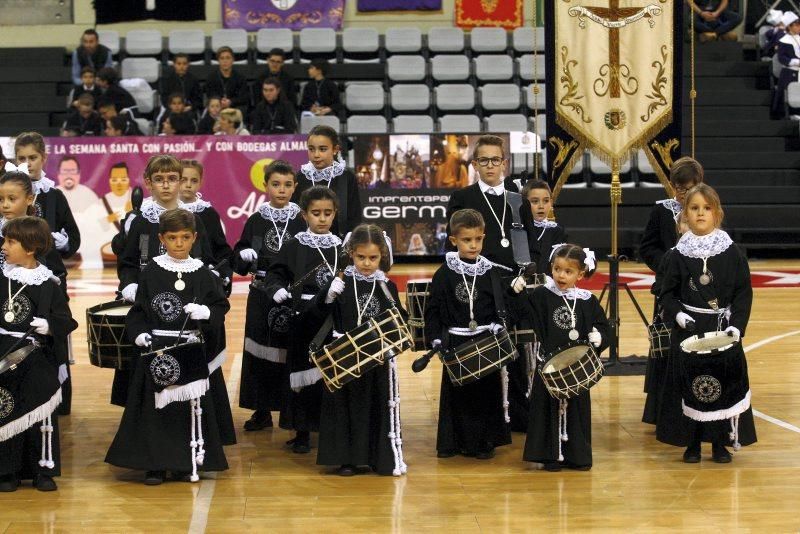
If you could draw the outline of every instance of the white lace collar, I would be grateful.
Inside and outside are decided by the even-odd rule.
[[[675,248],[678,252],[687,257],[694,258],[707,258],[718,255],[728,249],[733,242],[727,233],[719,228],[706,235],[702,236],[698,236],[689,231],[684,234],[679,240]]]
[[[152,197],[147,197],[142,203],[140,210],[143,217],[152,223],[158,223],[160,215],[164,213],[167,209],[156,202]],[[182,201],[178,200],[177,208],[189,209]]]
[[[7,278],[23,284],[36,286],[40,285],[54,276],[52,271],[42,264],[40,264],[35,268],[31,269],[22,267],[14,264],[6,263],[2,266],[3,275]]]
[[[199,269],[204,265],[201,260],[189,257],[189,258],[181,260],[173,258],[167,254],[163,254],[153,258],[153,260],[157,265],[166,270],[172,272],[188,273],[197,271]]]
[[[337,159],[333,161],[332,165],[323,169],[319,170],[315,168],[312,162],[309,162],[301,166],[301,172],[312,182],[317,186],[317,182],[325,181],[329,187],[332,180],[343,173],[346,167],[344,160],[343,160],[340,154]]]
[[[671,199],[660,200],[655,203],[661,205],[672,213],[673,217],[676,221],[681,214],[682,206],[675,198]]]
[[[484,274],[492,268],[494,264],[484,257],[479,255],[475,263],[469,263],[461,259],[456,251],[446,252],[445,256],[447,267],[459,274],[463,274],[471,276],[480,276]]]
[[[55,186],[55,182],[44,175],[44,172],[42,172],[42,176],[39,180],[33,181],[32,179],[32,191],[35,196],[42,193],[46,193]]]
[[[202,195],[198,192],[196,195],[197,199],[190,203],[184,203],[183,207],[189,211],[195,213],[199,213],[203,211],[207,208],[211,207],[211,203],[202,199]]]
[[[376,270],[375,272],[370,275],[364,275],[357,270],[353,265],[351,265],[345,268],[344,273],[347,276],[351,276],[356,280],[368,282],[379,281],[385,282],[388,280],[384,272],[380,270]]]
[[[565,291],[560,289],[551,277],[547,276],[544,286],[555,295],[569,299],[576,300],[587,300],[592,297],[592,293],[588,290],[577,288],[570,288]]]
[[[303,231],[295,235],[295,238],[303,245],[318,248],[329,248],[339,246],[342,244],[341,238],[331,233],[323,234],[317,234],[307,231]]]
[[[547,229],[557,227],[558,225],[556,222],[547,220],[548,219],[543,219],[542,221],[538,221],[534,219],[533,222],[535,227]]]
[[[5,226],[8,222],[8,219],[7,219],[3,217],[1,218],[0,219],[0,238],[4,237],[4,231],[3,231]]]
[[[287,205],[282,208],[277,208],[273,207],[268,203],[261,204],[258,209],[259,214],[265,219],[270,220],[276,223],[280,222],[282,223],[296,218],[297,214],[301,211],[298,205],[290,201]]]

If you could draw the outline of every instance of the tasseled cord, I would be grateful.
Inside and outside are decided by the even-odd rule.
[[[739,414],[730,418],[731,428],[730,437],[734,451],[740,450],[741,446],[739,439]]]
[[[190,446],[191,448],[192,470],[190,477],[190,481],[195,482],[199,481],[199,476],[197,470],[197,466],[203,466],[205,452],[204,447],[204,442],[202,428],[202,411],[200,399],[190,399],[191,436]]]
[[[389,388],[389,398],[388,403],[390,414],[390,426],[388,435],[394,457],[394,464],[393,475],[398,476],[407,473],[407,465],[404,461],[402,447],[402,440],[400,416],[400,407],[399,384],[397,372],[396,358],[392,358],[388,360]]]
[[[509,408],[510,404],[508,400],[508,396],[509,382],[508,372],[506,366],[501,367],[502,398],[502,402],[504,413],[504,420],[506,423],[510,423],[510,419]]]
[[[49,415],[43,419],[40,429],[43,435],[42,440],[41,458],[39,462],[39,466],[49,469],[53,469],[55,465],[53,458],[52,437],[54,429],[52,422],[52,415]]]
[[[528,382],[528,386],[526,394],[526,398],[530,399],[532,392],[534,372],[536,372],[537,364],[537,355],[539,351],[540,343],[537,341],[533,343],[524,343],[524,350],[526,355],[528,366],[528,372],[527,376]]]
[[[558,440],[558,461],[563,463],[564,459],[562,451],[562,442],[568,441],[567,426],[567,415],[568,399],[559,399]]]

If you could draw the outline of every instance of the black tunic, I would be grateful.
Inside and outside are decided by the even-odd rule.
[[[670,354],[667,362],[666,375],[660,393],[661,397],[655,435],[659,441],[676,446],[687,446],[697,439],[724,444],[730,443],[731,424],[728,420],[700,423],[684,415],[682,408],[682,391],[683,367],[687,358],[693,358],[681,350],[680,343],[695,334],[725,329],[729,325],[737,328],[744,338],[752,306],[752,290],[748,263],[740,249],[732,243],[725,250],[709,257],[707,261],[707,270],[711,272],[713,291],[718,299],[719,308],[730,307],[730,319],[719,322],[717,316],[689,311],[682,304],[708,309],[709,305],[697,289],[699,283],[693,279],[690,268],[696,272],[702,271],[702,259],[685,256],[678,247],[666,257],[663,282],[659,298],[664,309],[665,321],[673,328]],[[757,442],[751,407],[739,417],[739,440],[742,446]],[[743,365],[745,384],[748,388],[747,365],[742,344],[730,349],[733,362]],[[689,332],[677,326],[675,318],[679,312],[687,313],[695,320],[695,332]],[[682,239],[691,239],[694,235],[687,233]],[[722,384],[723,391],[730,384]],[[717,229],[717,235],[725,233]]]
[[[155,408],[154,385],[145,367],[145,358],[136,361],[127,401],[118,430],[108,452],[105,461],[116,466],[144,470],[191,471],[190,431],[191,427],[190,405],[188,401],[175,401],[160,409]],[[137,336],[155,329],[180,331],[187,315],[182,307],[191,302],[207,306],[211,312],[209,320],[197,321],[190,319],[186,322],[186,330],[200,330],[205,340],[205,354],[199,355],[209,363],[217,356],[220,336],[224,327],[224,316],[230,307],[215,276],[202,266],[192,272],[181,273],[186,288],[179,290],[174,287],[178,274],[167,270],[153,261],[141,273],[136,301],[126,317],[127,334],[130,342],[134,342]],[[228,468],[223,449],[224,440],[219,417],[219,406],[213,394],[214,389],[225,386],[223,381],[215,381],[210,377],[210,389],[200,400],[202,411],[202,434],[205,441],[205,460],[201,468],[204,472],[224,470]],[[173,343],[175,336],[162,339]]]
[[[264,203],[247,221],[241,235],[233,250],[233,267],[238,274],[243,275],[254,272],[257,287],[251,286],[247,300],[244,344],[240,388],[239,407],[254,410],[281,411],[288,393],[288,375],[286,371],[286,350],[288,346],[287,334],[292,325],[284,320],[290,312],[291,302],[286,306],[276,305],[259,287],[263,287],[264,277],[273,259],[283,245],[299,232],[305,230],[306,225],[295,204],[290,203],[285,209],[275,209]],[[254,248],[259,255],[255,265],[243,260],[240,255],[241,250]]]
[[[550,255],[554,245],[567,242],[567,234],[565,229],[561,226],[555,223],[547,222],[537,223],[533,221],[528,231],[528,238],[531,255],[531,260],[536,266],[536,272],[545,274],[551,276],[551,268]]]
[[[367,465],[381,475],[401,474],[405,469],[402,453],[399,405],[397,416],[389,406],[395,400],[392,385],[397,382],[396,360],[373,369],[333,393],[323,389],[317,465]],[[345,289],[332,305],[326,305],[334,313],[334,330],[339,333],[349,332],[367,320],[392,307],[378,282],[373,286],[373,282],[359,274],[350,266],[344,278]],[[386,280],[386,285],[395,304],[399,303],[397,288],[392,281]],[[363,319],[359,322],[354,289],[358,290],[358,301],[362,307]],[[373,278],[379,280],[386,277],[379,270]]]
[[[453,386],[447,371],[443,367],[440,393],[437,447],[438,452],[458,452],[471,455],[511,443],[510,429],[504,418],[501,372],[495,372],[476,381],[462,386]],[[468,292],[462,276],[447,264],[457,265],[460,260],[456,253],[448,253],[446,263],[437,270],[432,279],[428,304],[425,313],[425,334],[428,341],[441,340],[446,350],[471,341],[474,337],[451,335],[447,333],[449,328],[467,328],[470,321]],[[478,272],[475,288],[473,308],[475,320],[479,325],[501,323],[491,279],[496,267],[486,269],[488,263],[485,258],[479,258],[482,267]],[[473,276],[466,274],[467,282],[472,289]]]
[[[229,77],[224,77],[219,69],[215,69],[209,74],[205,88],[205,93],[207,98],[216,97],[224,98],[226,97],[231,100],[231,107],[241,108],[249,106],[249,93],[246,80],[244,76],[234,69]]]
[[[258,103],[252,115],[252,124],[251,133],[254,135],[271,134],[291,134],[297,132],[297,120],[294,106],[287,100],[282,98],[271,104],[263,100]]]
[[[211,250],[214,261],[213,265],[219,266],[216,270],[220,273],[220,277],[224,280],[227,278],[229,282],[226,285],[226,291],[229,296],[232,283],[233,268],[232,267],[232,250],[227,241],[226,237],[219,214],[208,201],[204,201],[198,192],[198,199],[191,203],[185,203],[184,207],[195,214],[202,221]]]
[[[551,463],[558,461],[559,436],[558,432],[559,402],[548,393],[539,373],[534,375],[528,433],[523,454],[524,461]],[[540,341],[540,359],[545,360],[553,351],[570,343],[569,333],[571,329],[570,312],[562,296],[553,292],[550,288],[554,283],[549,279],[547,284],[536,288],[528,300],[531,308],[533,324]],[[572,466],[592,466],[591,435],[591,405],[590,392],[586,391],[567,401],[567,430],[568,440],[561,445],[564,462]],[[576,326],[580,340],[587,340],[592,328],[596,328],[602,337],[601,346],[595,349],[599,355],[608,345],[608,323],[603,310],[595,296],[585,290],[568,291],[568,302],[575,305]]]
[[[297,186],[291,200],[298,204],[302,192],[315,185],[328,186],[340,199],[340,211],[335,218],[331,228],[331,232],[342,237],[353,230],[362,220],[362,208],[357,181],[353,173],[348,169],[344,168],[341,174],[332,178],[329,184],[325,178],[312,181],[311,177],[315,176],[312,163],[306,163],[296,175]],[[344,202],[342,198],[342,190],[344,193]]]
[[[185,102],[192,106],[192,113],[195,114],[201,112],[203,108],[203,96],[199,80],[196,79],[192,73],[188,72],[182,77],[178,76],[173,68],[169,73],[162,78],[159,83],[162,107],[168,108],[169,104],[169,97],[175,93],[183,93]]]
[[[66,233],[68,238],[68,250],[58,252],[64,259],[72,256],[78,251],[81,242],[80,233],[66,198],[61,190],[57,189],[54,182],[43,175],[39,181],[33,181],[35,198],[34,203],[34,214],[46,220],[52,232],[59,232],[63,229]]]
[[[267,270],[267,298],[272,302],[275,294],[280,288],[287,288],[308,273],[312,273],[292,292],[292,300],[286,302],[294,313],[291,328],[292,334],[287,351],[287,370],[298,391],[291,391],[288,399],[282,408],[279,425],[285,429],[299,431],[317,431],[319,427],[322,382],[314,379],[316,368],[309,360],[309,344],[323,324],[325,317],[315,299],[324,299],[333,277],[330,269],[337,270],[342,267],[342,258],[337,263],[337,257],[341,252],[341,240],[332,234],[322,236],[308,232],[300,232],[282,247]],[[320,248],[315,247],[312,242],[317,242]],[[323,263],[323,254],[327,264]]]
[[[302,92],[300,108],[303,111],[310,111],[314,104],[325,107],[331,107],[331,115],[337,115],[342,107],[338,86],[334,81],[328,79],[324,79],[319,81],[311,80],[307,83]]]
[[[272,73],[268,69],[259,76],[256,87],[260,90],[265,80],[272,77],[279,79],[281,86],[281,96],[286,98],[291,103],[293,107],[297,105],[297,86],[294,79],[286,70],[282,69],[276,74]]]

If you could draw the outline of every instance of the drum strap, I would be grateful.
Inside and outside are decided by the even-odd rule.
[[[147,232],[139,235],[140,268],[144,268],[149,260],[149,244],[150,236]]]
[[[293,259],[291,267],[292,271],[296,279],[300,278],[300,274],[305,267],[308,251],[308,247],[300,245]],[[293,314],[297,312],[297,309],[300,304],[302,292],[302,284],[299,284],[291,290],[292,296],[292,308]],[[306,272],[302,274],[305,276]]]
[[[505,325],[507,313],[505,303],[504,295],[501,289],[500,273],[495,269],[491,269],[489,272],[492,285],[492,288],[497,314]]]
[[[326,318],[322,325],[320,329],[314,337],[309,346],[309,351],[312,352],[316,351],[324,345],[325,341],[333,327],[333,314],[329,314]]]
[[[45,197],[47,201],[47,205],[45,208],[45,219],[52,230],[56,232],[60,231],[60,228],[56,228],[56,199],[55,194],[51,195],[48,195]]]
[[[523,204],[522,196],[518,193],[511,192],[507,191],[507,200],[511,207],[512,221],[510,235],[513,255],[515,262],[519,265],[526,265],[531,263],[530,250],[528,240],[528,234],[521,220],[520,211]]]
[[[378,283],[386,299],[390,304],[391,307],[396,307],[396,303],[394,298],[391,293],[385,281],[381,280]]]

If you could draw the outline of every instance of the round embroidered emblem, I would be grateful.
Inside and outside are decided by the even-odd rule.
[[[15,404],[14,399],[10,391],[4,388],[0,387],[0,419],[4,419],[8,417],[12,412]]]
[[[176,294],[169,292],[164,292],[159,294],[152,300],[151,305],[152,309],[156,312],[161,319],[166,322],[172,322],[180,317],[182,310],[182,301]]]
[[[271,228],[265,233],[264,238],[264,243],[267,248],[271,251],[276,253],[280,250],[279,235],[275,228]],[[283,236],[283,243],[287,242],[287,241],[293,237],[292,234],[287,231]]]
[[[721,395],[721,384],[719,380],[712,376],[708,375],[699,375],[692,382],[692,392],[697,400],[704,403],[712,403],[718,400]]]
[[[268,314],[267,323],[270,329],[277,333],[288,333],[291,322],[291,308],[284,306],[280,306],[271,309]]]
[[[362,312],[362,319],[370,318],[376,316],[380,312],[380,308],[378,300],[375,296],[370,297],[368,294],[360,295],[358,299],[359,304],[359,308]]]
[[[572,319],[570,311],[564,304],[554,310],[553,317],[553,321],[559,328],[564,329],[572,329]]]
[[[157,385],[165,387],[175,384],[180,377],[180,366],[178,362],[174,357],[167,353],[161,353],[154,358],[150,365],[150,370],[154,381]]]
[[[327,266],[323,265],[318,268],[315,276],[318,287],[322,288],[326,286],[331,280],[333,276]]]
[[[4,317],[7,323],[16,325],[27,321],[32,309],[32,303],[24,293],[21,293],[14,298],[11,308],[7,299],[3,304],[2,309],[4,312],[11,311],[14,319],[8,320],[9,315]]]
[[[455,291],[456,299],[460,302],[464,304],[469,304],[470,300],[469,292],[465,283],[462,281],[456,285]],[[473,298],[477,297],[477,292],[473,294]],[[470,283],[470,290],[472,287]]]

